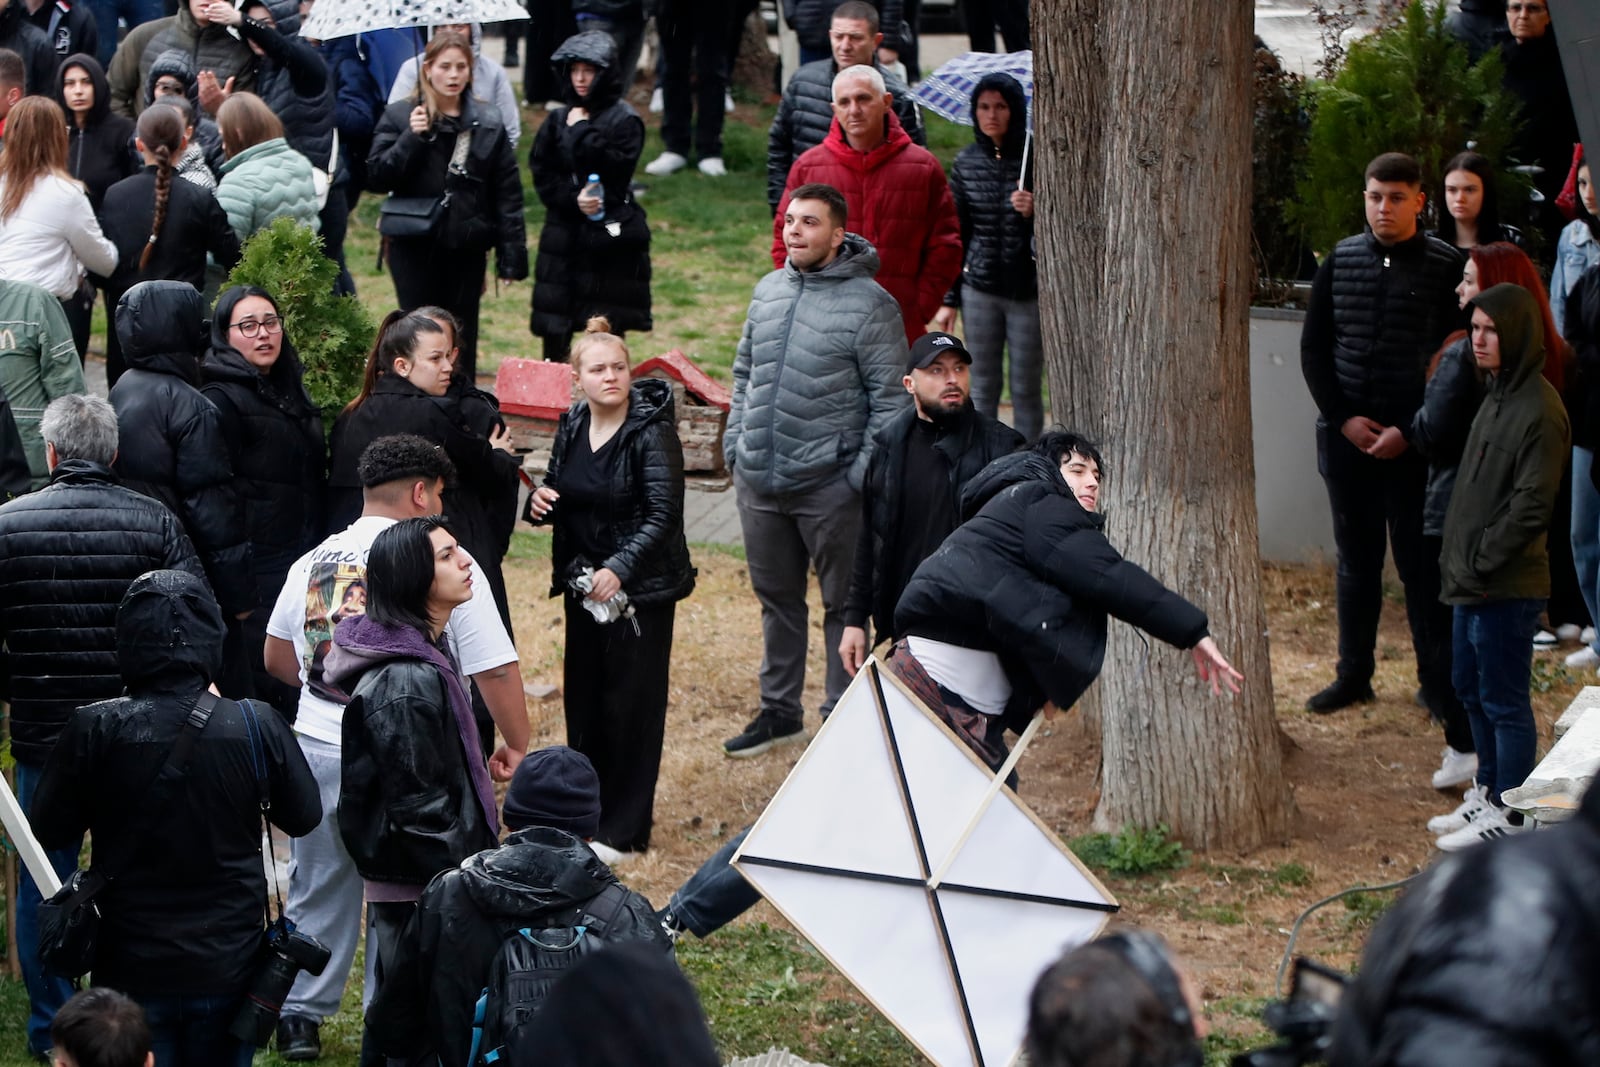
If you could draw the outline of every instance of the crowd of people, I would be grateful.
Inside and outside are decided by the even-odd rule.
[[[696,588],[683,525],[683,451],[668,383],[633,375],[629,337],[652,329],[650,225],[637,182],[646,126],[629,101],[646,20],[640,0],[531,0],[524,99],[549,102],[529,139],[506,68],[482,53],[482,27],[461,24],[310,42],[298,32],[309,3],[188,0],[170,15],[109,1],[60,19],[0,3],[0,413],[0,662],[20,799],[59,876],[69,878],[89,834],[103,920],[91,967],[96,989],[72,999],[31,873],[22,877],[16,933],[30,1000],[29,1051],[79,1065],[245,1064],[265,1033],[288,1060],[315,1060],[365,934],[363,1064],[534,1062],[716,1062],[714,1045],[667,953],[685,931],[704,938],[757,900],[730,864],[737,834],[658,911],[611,871],[650,849],[678,604]],[[1210,635],[1207,614],[1115,551],[1098,508],[1107,459],[1084,435],[1046,427],[1026,90],[1010,75],[984,77],[970,96],[973,137],[949,171],[923,145],[914,2],[784,3],[802,46],[767,137],[772,270],[756,283],[738,346],[723,454],[730,469],[763,639],[754,717],[722,750],[739,759],[805,740],[809,574],[816,573],[825,618],[825,718],[871,650],[992,770],[1006,763],[1008,731],[1073,704],[1100,672],[1112,615],[1187,653],[1215,693],[1242,681]],[[1368,229],[1329,249],[1312,285],[1302,351],[1339,551],[1337,678],[1307,704],[1324,713],[1371,699],[1385,546],[1402,574],[1423,703],[1446,732],[1437,788],[1469,786],[1460,808],[1429,823],[1447,852],[1525,828],[1501,797],[1531,771],[1537,743],[1528,695],[1531,651],[1600,618],[1600,494],[1592,459],[1600,389],[1600,210],[1574,127],[1543,5],[1512,0],[1492,41],[1535,122],[1517,147],[1571,221],[1531,217],[1542,243],[1508,221],[1495,184],[1506,163],[1464,150],[1433,176],[1399,151],[1378,156],[1364,173]],[[519,517],[553,532],[550,594],[562,602],[566,744],[528,753],[529,726],[502,565],[518,515],[521,462],[492,395],[476,387],[481,293],[529,277],[520,143],[545,217],[535,245],[529,328],[547,360],[568,362],[576,396]],[[311,398],[278,293],[223,281],[251,237],[283,216],[317,233],[346,293],[343,238],[361,192],[382,193],[378,228],[398,307],[379,324],[357,395],[326,413]],[[665,0],[658,14],[664,152],[642,170],[723,178],[724,93],[748,3]],[[1057,1048],[1132,1024],[1096,1008],[1098,1031],[1073,1014],[1084,974],[1157,991],[1174,1057],[1188,1057],[1204,1024],[1159,941],[1124,931],[1047,971],[1033,1000],[1034,1062],[1077,1062]],[[966,4],[973,45],[1027,47],[1026,4]],[[104,295],[108,400],[87,395],[84,372],[93,307]],[[293,839],[286,898],[261,865],[263,819]],[[613,1031],[572,1025],[621,992],[633,1005]],[[1568,664],[1600,668],[1592,631]],[[1475,43],[1485,32],[1466,3],[1455,23]]]

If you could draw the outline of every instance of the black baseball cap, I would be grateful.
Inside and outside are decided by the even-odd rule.
[[[910,349],[908,364],[908,370],[925,369],[935,360],[944,354],[952,352],[958,354],[966,364],[972,364],[972,357],[960,339],[948,333],[933,331],[924,334],[913,343]]]

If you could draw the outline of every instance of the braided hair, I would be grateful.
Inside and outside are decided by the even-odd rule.
[[[142,272],[147,267],[166,218],[174,172],[174,161],[181,152],[185,131],[185,122],[176,109],[168,107],[149,107],[139,116],[136,134],[146,150],[154,156],[157,167],[154,198],[154,209],[150,234],[140,257],[139,267]]]

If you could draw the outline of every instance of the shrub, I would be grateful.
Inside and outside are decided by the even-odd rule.
[[[1304,169],[1309,139],[1309,116],[1305,103],[1307,89],[1303,77],[1285,70],[1275,53],[1258,40],[1254,55],[1252,186],[1252,246],[1256,279],[1253,303],[1282,304],[1289,292],[1288,283],[1307,273],[1307,247],[1304,226],[1290,217]]]
[[[1467,47],[1448,33],[1444,3],[1423,6],[1422,0],[1414,0],[1398,20],[1350,46],[1347,58],[1334,80],[1312,86],[1313,114],[1306,174],[1293,215],[1304,225],[1314,247],[1325,252],[1340,238],[1363,229],[1362,174],[1369,160],[1386,151],[1404,151],[1419,161],[1431,201],[1442,188],[1442,164],[1473,142],[1476,150],[1503,167],[1498,183],[1503,218],[1513,217],[1529,186],[1526,179],[1507,170],[1505,153],[1517,126],[1518,102],[1502,86],[1503,66],[1498,52],[1490,51],[1475,65],[1469,61]]]
[[[1076,838],[1070,842],[1070,848],[1086,865],[1118,875],[1134,876],[1181,867],[1187,861],[1187,854],[1180,843],[1170,839],[1168,825],[1160,824],[1152,828],[1125,827],[1117,834],[1095,833]]]
[[[376,326],[356,297],[334,295],[338,267],[323,254],[320,237],[284,216],[255,234],[244,245],[240,260],[228,278],[228,285],[254,285],[272,294],[279,307],[286,335],[290,338],[305,368],[304,382],[313,401],[321,408],[324,420],[329,423],[359,390],[366,356],[373,342]]]

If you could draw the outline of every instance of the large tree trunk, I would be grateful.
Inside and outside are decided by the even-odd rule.
[[[1208,611],[1213,637],[1245,676],[1243,695],[1214,697],[1197,682],[1190,657],[1113,623],[1100,691],[1103,702],[1103,792],[1095,820],[1104,827],[1167,825],[1185,841],[1199,848],[1249,848],[1285,837],[1293,808],[1281,767],[1260,587],[1248,359],[1252,7],[1246,0],[1172,4],[1163,0],[1033,0],[1037,81],[1035,103],[1041,313],[1054,418],[1103,442],[1109,477],[1103,490],[1109,535],[1121,551]]]

